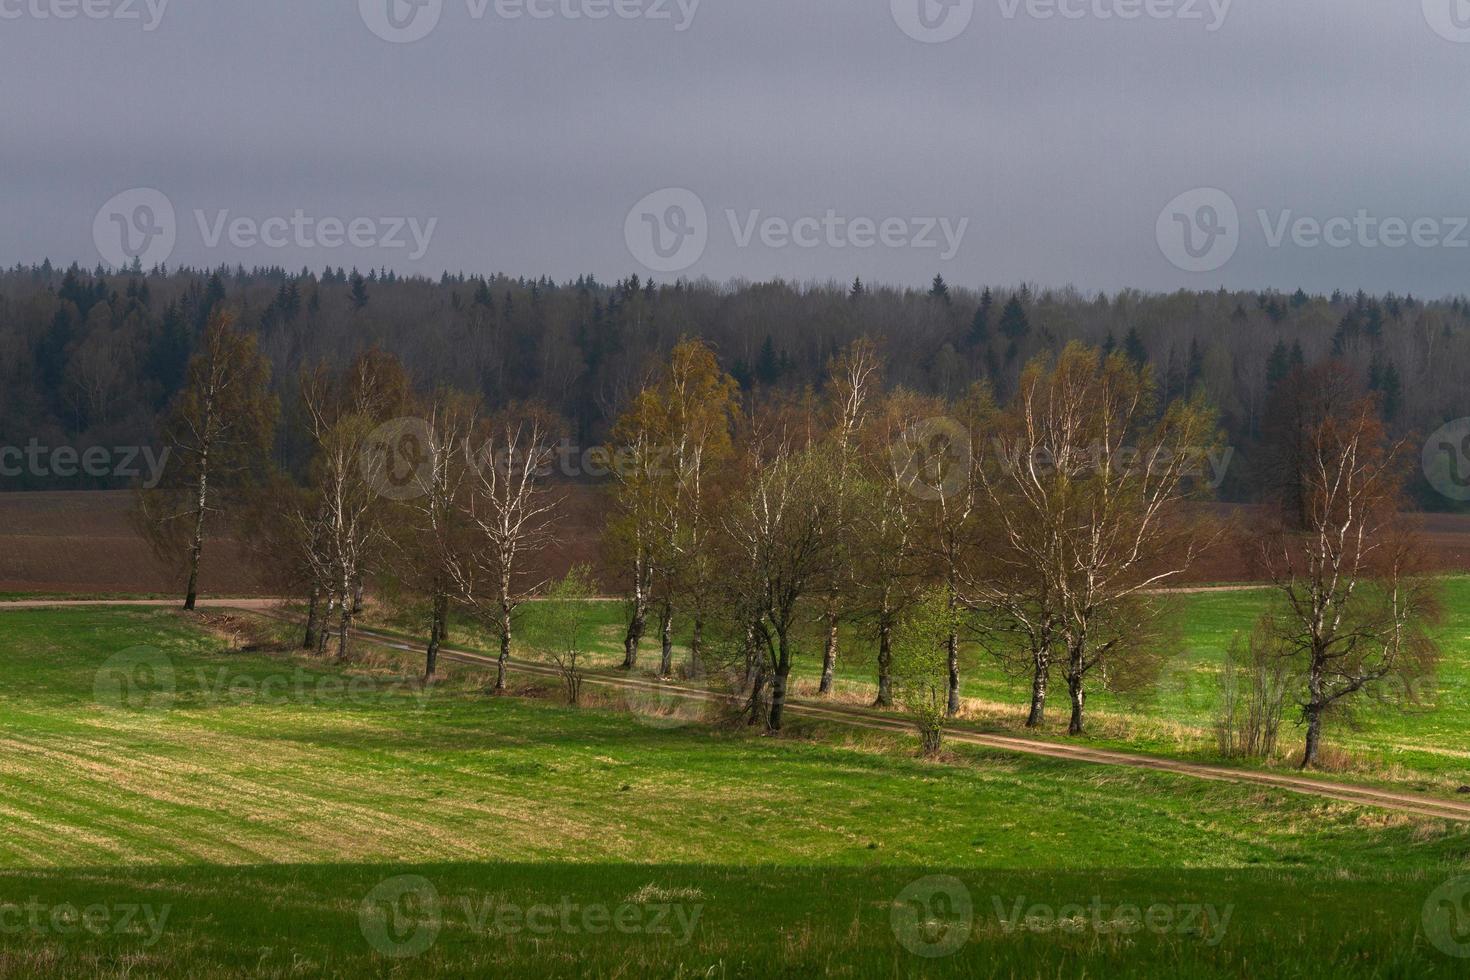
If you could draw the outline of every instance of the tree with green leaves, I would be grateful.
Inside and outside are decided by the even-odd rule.
[[[702,653],[705,625],[712,611],[717,573],[714,543],[721,506],[727,492],[720,482],[734,456],[732,426],[739,407],[737,383],[720,366],[714,351],[700,339],[686,339],[675,346],[656,394],[663,409],[660,440],[666,443],[667,479],[671,491],[658,497],[666,505],[660,513],[660,534],[668,544],[664,587],[668,609],[661,625],[661,676],[671,675],[671,610],[676,600],[687,605],[692,621],[689,671],[695,677],[703,672]]]
[[[948,668],[947,637],[956,630],[955,611],[943,590],[932,590],[901,621],[894,634],[893,665],[895,693],[898,703],[911,718],[918,732],[924,754],[930,757],[938,755],[941,749],[945,722],[948,716]]]
[[[589,565],[577,565],[550,587],[535,608],[535,617],[545,644],[544,653],[560,674],[568,704],[575,706],[580,704],[585,672],[585,658],[588,639],[587,632],[593,618],[591,601],[596,595],[594,576]]]

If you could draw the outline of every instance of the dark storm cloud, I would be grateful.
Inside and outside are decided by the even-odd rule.
[[[1458,216],[1470,215],[1470,134],[1459,124],[1470,46],[1470,22],[1455,18],[1456,2],[1200,0],[576,0],[392,0],[296,1],[0,0],[0,80],[4,85],[0,261],[100,261],[125,231],[140,255],[165,216],[125,194],[108,214],[98,210],[122,191],[157,189],[174,212],[170,263],[391,266],[406,271],[456,270],[611,277],[660,267],[659,276],[852,278],[922,283],[939,271],[954,283],[1022,281],[1105,289],[1246,286],[1391,289],[1436,295],[1462,290],[1470,254],[1453,233]],[[1200,187],[1222,190],[1236,217],[1201,208]]]

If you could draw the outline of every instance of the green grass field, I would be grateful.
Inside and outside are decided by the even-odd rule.
[[[1407,696],[1392,686],[1361,700],[1350,714],[1329,719],[1330,777],[1455,797],[1470,781],[1470,576],[1444,581],[1446,620],[1438,632],[1445,653],[1438,673]],[[1265,590],[1185,594],[1175,598],[1178,641],[1158,684],[1141,691],[1118,695],[1094,685],[1089,697],[1090,725],[1087,743],[1203,762],[1221,762],[1213,728],[1220,701],[1219,674],[1233,636],[1247,633],[1269,597]],[[984,731],[1021,731],[1031,679],[1007,674],[972,643],[964,649],[963,691],[968,700],[964,724]],[[845,626],[836,697],[852,703],[871,703],[875,692],[876,650],[860,626]],[[585,634],[596,666],[607,667],[621,662],[626,610],[620,602],[595,603]],[[813,623],[798,645],[795,674],[797,696],[815,696],[823,643]],[[1282,753],[1271,765],[1289,771],[1300,758],[1302,731],[1290,713],[1283,728]],[[1045,737],[1067,742],[1065,688],[1058,678]],[[473,649],[490,650],[495,644],[472,624],[458,624],[452,640]],[[535,609],[527,606],[520,645],[530,653],[541,641]],[[397,616],[385,622],[392,630],[409,639],[427,632],[413,616]],[[650,669],[658,664],[657,638],[647,638],[640,663]],[[687,632],[677,631],[676,664],[687,656]]]
[[[939,764],[916,759],[909,738],[803,724],[778,739],[708,724],[672,728],[645,722],[613,702],[569,710],[539,687],[488,697],[483,675],[458,668],[429,692],[417,685],[413,657],[374,652],[347,669],[264,647],[249,653],[169,611],[93,610],[0,612],[0,817],[0,976],[813,976],[1264,976],[1456,977],[1470,966],[1451,912],[1470,889],[1470,832],[1466,828],[1268,790],[959,748]]]

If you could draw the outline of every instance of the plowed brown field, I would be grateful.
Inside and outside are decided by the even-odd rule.
[[[0,493],[0,593],[151,593],[176,591],[180,584],[157,564],[126,518],[131,494],[125,492],[42,492],[34,493]],[[565,488],[564,518],[557,543],[537,558],[538,569],[548,576],[560,574],[576,562],[600,565],[600,529],[607,496],[601,487],[576,486]],[[202,572],[202,592],[217,595],[257,595],[269,593],[229,539],[210,542]],[[1470,515],[1426,515],[1423,519],[1433,565],[1442,570],[1470,571]],[[1241,547],[1229,539],[1204,557],[1185,584],[1250,581],[1252,572]],[[1257,513],[1250,507],[1229,506],[1218,509],[1238,527],[1248,529]],[[604,585],[614,589],[616,578],[603,572]]]

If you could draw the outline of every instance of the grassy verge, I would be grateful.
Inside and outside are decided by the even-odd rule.
[[[373,653],[345,668],[275,649],[278,638],[238,632],[229,617],[210,617],[211,633],[168,611],[82,609],[9,613],[0,625],[0,741],[0,975],[648,975],[1221,976],[1454,976],[1465,963],[1444,953],[1434,892],[1470,868],[1470,836],[1462,828],[1268,790],[960,749],[939,765],[914,758],[908,738],[804,724],[780,740],[707,725],[646,724],[612,704],[572,711],[529,686],[516,697],[487,697],[480,673],[451,667],[447,682],[426,691],[395,657]],[[623,915],[628,929],[594,930],[561,915],[565,905]]]
[[[1390,688],[1359,701],[1351,712],[1329,720],[1327,766],[1321,777],[1455,796],[1470,782],[1470,577],[1452,577],[1445,581],[1447,619],[1438,632],[1445,652],[1438,674],[1411,692]],[[1221,667],[1233,636],[1247,632],[1268,599],[1268,592],[1253,590],[1184,594],[1175,599],[1179,641],[1155,687],[1121,694],[1097,687],[1091,692],[1088,744],[1201,762],[1293,770],[1302,733],[1288,716],[1278,757],[1266,763],[1224,759],[1216,746],[1214,724],[1219,705]],[[961,724],[985,732],[1023,732],[1031,737],[1067,742],[1065,705],[1058,701],[1046,727],[1039,731],[1023,730],[1030,678],[1008,674],[972,643],[962,650],[965,709]],[[851,704],[871,704],[875,693],[876,651],[860,627],[848,623],[843,630],[835,698]],[[590,667],[609,668],[621,662],[626,609],[620,602],[598,602],[586,628]],[[815,697],[823,641],[814,624],[798,639],[794,691],[797,697]],[[427,632],[415,614],[373,618],[373,625],[415,642]],[[454,644],[487,652],[496,646],[491,638],[473,623],[458,622],[451,631]],[[527,615],[517,640],[517,651],[532,658],[545,643],[535,615]],[[681,623],[676,635],[676,664],[687,658],[688,630]],[[645,639],[641,664],[656,667],[658,653],[655,639]]]

